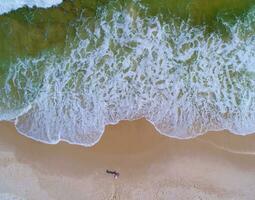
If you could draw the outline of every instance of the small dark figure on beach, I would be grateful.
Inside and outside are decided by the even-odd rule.
[[[112,171],[107,169],[106,172],[108,174],[109,174],[113,175],[116,180],[119,176],[120,174],[120,173],[116,171]]]

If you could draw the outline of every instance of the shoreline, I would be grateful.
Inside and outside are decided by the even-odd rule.
[[[26,199],[78,199],[184,199],[239,199],[252,200],[255,195],[255,159],[253,151],[255,155],[255,135],[245,136],[236,136],[226,132],[216,133],[209,133],[194,139],[184,140],[169,138],[158,133],[152,125],[144,120],[125,121],[107,127],[99,143],[92,147],[85,147],[68,144],[64,142],[54,145],[45,144],[36,142],[17,133],[12,123],[0,122],[0,194],[11,194]],[[119,171],[120,175],[117,180],[112,176],[105,173],[106,169]]]
[[[206,132],[201,132],[194,136],[184,137],[173,135],[169,135],[164,133],[159,130],[153,122],[149,120],[144,117],[140,117],[142,118],[121,120],[115,123],[109,124],[105,126],[101,135],[95,143],[86,146],[85,144],[81,143],[70,142],[69,140],[64,139],[60,138],[58,141],[54,142],[48,142],[30,136],[18,130],[16,126],[16,121],[14,120],[0,120],[0,124],[4,123],[5,124],[11,123],[14,126],[17,133],[33,141],[48,145],[56,145],[64,143],[66,143],[70,145],[74,145],[79,146],[86,148],[91,148],[97,145],[103,137],[106,131],[107,131],[111,128],[109,127],[119,126],[119,124],[128,124],[139,121],[143,121],[143,123],[149,123],[149,125],[154,133],[170,139],[183,140],[193,140],[199,138],[207,137],[209,134],[211,138],[211,135],[214,133],[218,134],[221,133],[233,135],[233,139],[234,137],[247,138],[254,137],[255,139],[255,133],[251,132],[247,132],[246,134],[240,134],[230,130],[226,129],[220,129],[210,130]],[[244,152],[232,151],[224,148],[217,145],[212,142],[209,141],[207,142],[214,146],[233,153],[248,154],[255,155],[255,149],[254,147],[254,152]]]

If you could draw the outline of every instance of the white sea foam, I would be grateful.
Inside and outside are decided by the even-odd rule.
[[[202,28],[194,28],[186,22],[178,23],[174,20],[164,23],[157,17],[143,19],[138,16],[134,7],[111,11],[105,10],[92,31],[85,18],[78,29],[78,35],[73,44],[71,52],[67,51],[62,57],[47,54],[37,59],[47,67],[40,92],[27,112],[16,118],[16,126],[19,132],[36,140],[48,143],[56,143],[62,140],[86,146],[90,146],[96,143],[103,133],[105,126],[126,119],[130,120],[144,117],[153,124],[164,135],[181,138],[191,138],[211,130],[218,130],[227,129],[237,134],[244,135],[255,132],[255,37],[249,30],[243,32],[243,27],[254,27],[254,14],[252,10],[246,20],[237,22],[236,25],[230,27],[230,40],[224,40],[218,35],[213,33],[207,36]],[[23,66],[21,71],[17,70],[8,77],[6,89],[12,80],[17,85],[21,73],[27,75],[36,68],[38,63],[36,59],[19,60],[16,65]],[[23,75],[23,91],[31,91],[31,78]]]
[[[15,10],[22,7],[27,6],[31,8],[35,6],[38,7],[44,8],[48,8],[52,6],[60,4],[63,1],[61,0],[0,0],[0,15],[6,13],[11,12],[9,11]]]

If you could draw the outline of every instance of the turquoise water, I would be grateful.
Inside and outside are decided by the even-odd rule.
[[[56,7],[44,9],[40,8],[22,8],[0,16],[0,114],[0,120],[14,120],[18,131],[24,135],[46,143],[56,143],[62,140],[90,147],[99,140],[106,125],[117,123],[121,120],[131,120],[145,117],[164,135],[180,138],[191,138],[212,130],[226,129],[236,134],[245,135],[255,132],[255,5],[255,1],[227,0],[203,1],[198,0],[160,1],[149,0],[137,1],[80,1],[65,1]]]

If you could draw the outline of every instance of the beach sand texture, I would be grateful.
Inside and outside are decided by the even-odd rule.
[[[245,136],[237,136],[227,133],[211,133],[191,140],[179,140],[166,137],[158,134],[150,123],[144,120],[138,120],[131,122],[125,121],[113,126],[108,126],[100,142],[93,147],[89,148],[63,143],[55,145],[48,145],[33,141],[17,133],[13,125],[6,122],[0,124],[0,199],[55,200],[82,200],[86,199],[97,200],[124,199],[131,200],[201,200],[219,199],[224,200],[253,200],[255,196],[255,144],[255,135]],[[106,169],[119,171],[120,175],[118,179],[106,173]]]

